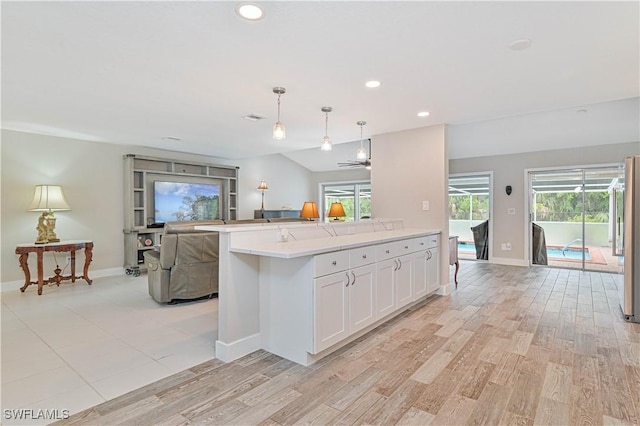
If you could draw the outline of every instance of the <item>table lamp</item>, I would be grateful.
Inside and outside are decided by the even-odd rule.
[[[264,194],[268,189],[268,187],[265,181],[263,180],[262,180],[257,188],[257,190],[261,191],[261,206],[262,218],[264,218]]]
[[[346,214],[344,210],[343,205],[339,202],[333,202],[330,207],[329,211],[327,215],[330,218],[335,218],[332,220],[338,221],[340,217],[346,217]]]
[[[305,218],[311,221],[312,220],[320,217],[318,211],[317,206],[315,202],[304,202],[300,215],[301,218]]]
[[[70,210],[70,206],[65,199],[61,186],[55,185],[36,185],[34,189],[34,196],[32,201],[27,210],[28,211],[39,211],[43,212],[38,220],[38,224],[36,228],[38,232],[38,237],[35,244],[44,244],[50,242],[58,242],[60,241],[55,232],[55,227],[56,219],[53,212],[58,211]]]

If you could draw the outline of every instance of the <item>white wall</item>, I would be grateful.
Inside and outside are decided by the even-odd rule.
[[[447,127],[442,125],[428,127],[374,136],[372,140],[372,168],[371,172],[372,190],[372,216],[383,218],[403,218],[406,227],[437,229],[442,230],[441,258],[441,283],[448,283],[448,180]],[[429,210],[423,210],[422,205],[423,201],[429,201]]]
[[[525,204],[526,194],[525,169],[556,167],[565,167],[617,163],[621,163],[626,155],[640,154],[640,142],[583,147],[579,149],[567,149],[516,154],[449,160],[449,174],[494,171],[493,221],[493,239],[492,256],[495,263],[510,263],[527,265],[527,251],[525,245],[526,219]],[[505,242],[512,242],[512,251],[501,251],[501,244]],[[506,195],[505,188],[509,184],[514,189],[510,196]],[[516,208],[516,215],[507,215],[508,208]]]
[[[276,154],[235,161],[240,168],[239,172],[240,182],[239,189],[241,196],[241,202],[239,206],[239,219],[254,219],[254,211],[261,208],[261,191],[256,190],[259,184],[264,179],[270,190],[265,191],[264,202],[265,210],[277,210],[286,207],[296,210],[301,209],[303,203],[313,196],[315,189],[313,185],[312,172],[280,154]]]
[[[124,261],[123,252],[123,154],[133,154],[210,163],[240,166],[239,181],[239,218],[252,218],[254,209],[260,208],[260,195],[256,188],[262,178],[268,182],[270,189],[265,195],[265,205],[269,208],[278,208],[291,203],[293,208],[315,194],[311,172],[281,155],[275,155],[239,161],[131,146],[110,144],[2,130],[1,151],[1,200],[0,283],[24,280],[15,252],[16,244],[35,241],[37,234],[35,229],[39,213],[25,211],[33,196],[33,186],[39,184],[60,184],[71,207],[71,211],[57,212],[56,232],[61,239],[92,239],[96,245],[89,275],[108,270],[120,272]],[[54,267],[52,256],[46,255],[45,271],[51,275]],[[31,272],[35,274],[35,255],[30,255]],[[60,253],[58,264],[64,265],[64,254]],[[83,258],[79,256],[80,266]]]

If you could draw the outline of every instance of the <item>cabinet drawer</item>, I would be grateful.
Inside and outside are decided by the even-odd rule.
[[[413,239],[412,241],[414,246],[414,250],[416,251],[420,251],[425,250],[429,247],[430,247],[429,238],[432,236],[424,236],[426,237],[421,237]]]
[[[404,255],[413,252],[417,250],[417,248],[413,246],[415,245],[414,239],[406,239],[408,240],[397,241],[396,243],[398,256]]]
[[[318,255],[314,256],[314,277],[318,277],[346,270],[349,268],[349,252],[345,250]]]
[[[392,258],[397,257],[399,253],[397,243],[395,242],[388,243],[384,243],[376,246],[376,259],[378,262]]]
[[[350,268],[354,268],[365,265],[373,263],[376,261],[376,250],[375,246],[361,247],[363,248],[351,249],[349,252],[349,262]]]
[[[436,235],[430,235],[426,237],[423,237],[427,239],[427,248],[434,248],[439,246],[440,235],[438,234],[434,234]]]

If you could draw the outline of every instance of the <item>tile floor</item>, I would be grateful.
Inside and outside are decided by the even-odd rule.
[[[217,299],[206,300],[166,306],[154,302],[147,293],[147,276],[133,277],[123,276],[97,278],[90,287],[84,281],[44,287],[42,296],[37,296],[36,286],[30,286],[24,294],[17,289],[0,293],[1,307],[1,416],[0,424],[45,424],[49,421],[15,421],[6,413],[6,409],[34,409],[69,410],[72,414],[196,365],[214,357],[214,343],[217,337]]]

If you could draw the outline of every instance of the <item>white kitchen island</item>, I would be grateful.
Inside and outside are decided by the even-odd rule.
[[[347,223],[295,223],[204,226],[197,228],[220,232],[219,306],[218,337],[216,344],[216,357],[228,363],[260,348],[304,365],[309,365],[396,315],[440,289],[439,254],[440,230],[404,229],[401,220],[379,220]]]

